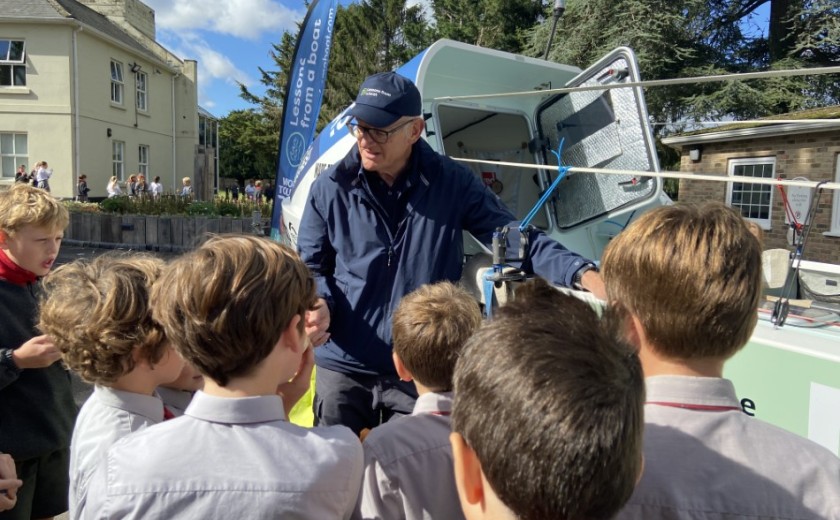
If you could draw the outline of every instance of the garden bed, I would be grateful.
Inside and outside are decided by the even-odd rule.
[[[142,206],[150,213],[155,213],[165,205],[161,202],[154,206],[155,202],[122,200],[109,199],[99,204],[67,202],[70,213],[70,222],[65,232],[65,241],[73,245],[107,248],[121,248],[156,251],[181,251],[191,249],[204,240],[208,234],[235,233],[244,233],[264,235],[268,226],[264,204],[240,203],[224,201],[220,204],[212,202],[188,202],[182,206],[185,214],[137,214],[130,213],[133,206]],[[220,206],[224,210],[237,215],[218,215]],[[105,212],[106,208],[119,208],[122,212]]]

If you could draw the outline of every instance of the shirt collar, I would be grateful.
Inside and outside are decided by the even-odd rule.
[[[646,399],[647,403],[658,402],[681,404],[711,406],[732,406],[740,408],[740,403],[736,395],[733,383],[729,380],[721,378],[708,377],[675,376],[653,376],[645,379],[646,391]]]
[[[412,415],[417,415],[427,413],[443,413],[447,414],[451,413],[452,407],[452,392],[429,392],[418,397],[413,410]]]
[[[195,394],[184,414],[204,421],[228,424],[243,424],[269,422],[285,420],[285,415],[282,398],[277,395],[244,397],[238,398],[226,398],[209,395],[199,390]]]
[[[103,405],[120,409],[136,415],[140,415],[158,423],[163,421],[163,405],[162,401],[157,394],[153,395],[146,395],[114,389],[114,388],[96,385],[94,389],[94,397]]]

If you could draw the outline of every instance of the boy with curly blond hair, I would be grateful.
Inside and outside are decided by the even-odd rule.
[[[38,280],[49,272],[56,260],[69,218],[66,208],[47,192],[19,182],[0,195],[0,451],[13,457],[23,486],[17,491],[17,506],[0,514],[1,520],[51,517],[67,510],[69,440],[76,414],[69,374],[58,361],[60,354],[48,336],[38,334],[36,328],[39,285]]]
[[[170,347],[160,326],[153,321],[149,301],[151,285],[161,272],[164,261],[148,255],[118,256],[110,254],[87,261],[81,260],[60,267],[43,281],[46,297],[42,303],[39,327],[53,339],[66,365],[95,387],[92,395],[81,409],[72,437],[70,459],[70,518],[79,518],[84,507],[88,480],[108,448],[119,439],[131,433],[164,420],[165,408],[155,390],[157,386],[175,380],[181,372],[183,361]]]

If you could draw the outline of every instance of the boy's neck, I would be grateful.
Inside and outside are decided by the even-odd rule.
[[[639,353],[644,375],[646,377],[665,375],[700,377],[711,377],[722,378],[725,359],[715,358],[685,359],[668,358],[659,354],[649,344],[642,344]]]
[[[251,397],[277,394],[277,383],[261,381],[249,378],[236,378],[231,380],[223,387],[208,377],[205,377],[205,383],[202,392],[216,397],[229,398]]]
[[[108,386],[116,390],[144,395],[154,395],[155,390],[158,386],[156,381],[145,372],[136,368],[134,370],[116,379],[113,383]]]

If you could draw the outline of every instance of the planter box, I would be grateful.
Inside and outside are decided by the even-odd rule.
[[[70,222],[65,232],[65,241],[94,247],[148,250],[178,251],[191,249],[201,242],[210,234],[249,232],[252,228],[252,218],[215,217],[118,215],[95,213],[70,212]]]

